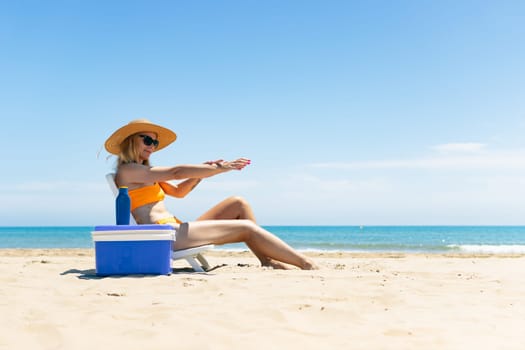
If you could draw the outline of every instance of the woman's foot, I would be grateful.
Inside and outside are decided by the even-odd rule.
[[[265,267],[271,267],[275,269],[278,269],[289,270],[294,268],[290,265],[274,260],[270,258],[267,258],[263,261],[261,261],[261,265]],[[306,258],[305,258],[303,264],[299,268],[303,270],[316,270],[320,268],[310,259]]]
[[[274,269],[280,269],[287,270],[292,269],[292,267],[288,265],[272,259],[268,258],[267,258],[263,260],[265,261],[261,261],[261,265],[264,267],[270,267]]]
[[[305,261],[302,266],[301,268],[304,270],[318,270],[319,268],[314,262],[313,260],[309,259],[305,259]]]

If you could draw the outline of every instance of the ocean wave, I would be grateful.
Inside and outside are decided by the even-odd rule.
[[[448,247],[453,250],[461,252],[470,253],[498,254],[525,254],[525,245],[449,245]]]

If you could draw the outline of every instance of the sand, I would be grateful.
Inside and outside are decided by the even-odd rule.
[[[276,270],[259,267],[255,258],[249,253],[214,251],[206,254],[214,270],[204,274],[190,272],[182,262],[177,263],[174,273],[168,276],[133,276],[100,278],[95,275],[94,251],[90,249],[46,250],[5,250],[0,250],[0,349],[252,349],[524,349],[525,340],[525,256],[493,256],[421,254],[353,254],[348,253],[312,254],[322,269],[316,271]]]

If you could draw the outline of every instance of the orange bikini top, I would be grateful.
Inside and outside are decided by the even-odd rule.
[[[135,209],[144,205],[164,200],[165,196],[164,192],[158,183],[154,183],[153,185],[147,186],[132,190],[128,192],[131,202],[131,212]]]

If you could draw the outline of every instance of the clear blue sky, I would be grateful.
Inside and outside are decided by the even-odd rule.
[[[171,165],[242,156],[253,159],[249,168],[208,179],[184,200],[169,199],[168,206],[178,216],[190,220],[221,199],[234,193],[249,199],[261,224],[347,224],[354,225],[423,224],[525,224],[525,9],[525,1],[298,1],[16,1],[0,0],[0,111],[3,141],[0,180],[0,225],[93,225],[113,223],[114,202],[103,177],[115,164],[101,148],[104,140],[117,128],[135,118],[146,118],[173,129],[180,136],[176,143],[153,156],[154,165]]]

